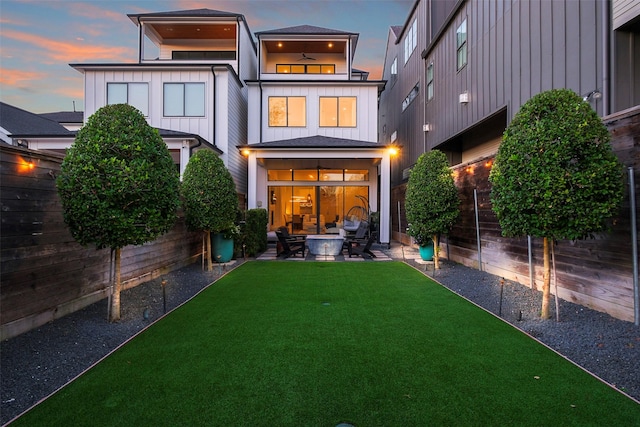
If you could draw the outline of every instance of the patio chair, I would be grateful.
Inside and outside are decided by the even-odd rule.
[[[347,247],[350,259],[353,256],[361,256],[362,258],[369,259],[376,257],[371,250],[371,246],[375,241],[377,237],[375,233],[371,233],[366,240],[358,240],[354,239],[349,241]]]
[[[303,258],[305,255],[306,243],[304,239],[300,239],[293,236],[286,238],[282,230],[283,229],[277,229],[276,233],[279,242],[282,247],[282,252],[277,256],[286,258],[293,256],[300,252]]]

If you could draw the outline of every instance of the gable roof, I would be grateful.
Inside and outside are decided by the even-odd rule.
[[[359,35],[358,33],[348,32],[308,25],[298,25],[300,26],[295,26],[257,32],[255,34],[258,38],[262,35],[344,35],[355,36]]]
[[[13,138],[22,137],[75,137],[75,132],[70,131],[55,121],[2,102],[0,102],[0,126],[9,133],[7,135]]]
[[[385,148],[385,145],[375,142],[356,140],[315,135],[313,136],[266,142],[255,144],[242,145],[241,148],[256,149],[312,149],[337,149],[341,148],[348,149],[380,149]]]

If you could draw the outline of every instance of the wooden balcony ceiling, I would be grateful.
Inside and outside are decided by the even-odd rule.
[[[164,40],[173,39],[235,39],[236,33],[234,24],[202,24],[196,23],[182,24],[170,23],[162,24],[160,23],[150,24],[158,35],[159,34]]]
[[[264,45],[269,53],[295,53],[318,54],[345,53],[346,42],[342,41],[329,41],[326,40],[322,41],[265,41]]]

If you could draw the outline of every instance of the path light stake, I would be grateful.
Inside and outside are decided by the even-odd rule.
[[[502,317],[502,310],[503,294],[505,279],[503,278],[501,278],[499,282],[500,284],[500,294],[499,307],[499,311],[498,316],[501,317]]]
[[[161,282],[162,289],[163,293],[163,307],[165,315],[167,313],[166,294],[166,287],[167,281],[163,279]]]

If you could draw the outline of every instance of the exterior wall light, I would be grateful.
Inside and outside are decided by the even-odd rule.
[[[583,101],[587,102],[591,102],[592,100],[596,100],[601,98],[602,97],[602,93],[600,91],[596,90],[595,90],[593,91],[592,91],[583,97]]]
[[[466,91],[460,94],[459,95],[459,103],[463,104],[467,104],[469,101],[469,93]]]
[[[423,131],[425,132],[429,132],[433,130],[433,128],[432,124],[428,123],[427,123],[423,125]]]

